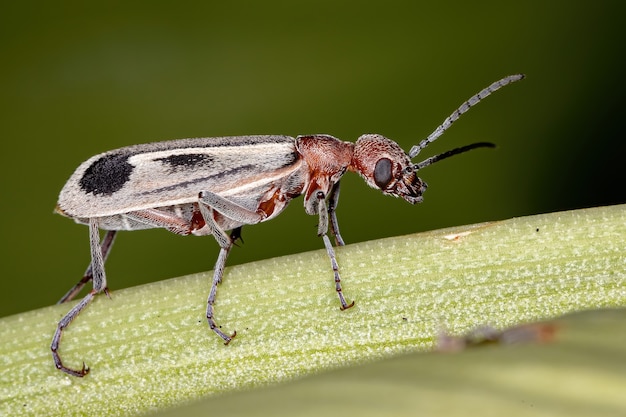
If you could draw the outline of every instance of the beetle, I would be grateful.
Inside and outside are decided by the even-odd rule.
[[[81,164],[71,176],[61,191],[55,211],[89,227],[91,262],[82,279],[61,298],[59,304],[72,300],[88,281],[92,281],[92,289],[59,321],[50,347],[56,368],[70,375],[82,377],[90,371],[84,362],[81,370],[65,366],[58,352],[62,333],[99,292],[109,295],[104,264],[113,244],[117,231],[162,228],[179,235],[214,236],[220,248],[207,301],[206,317],[210,328],[227,344],[237,335],[224,333],[216,323],[213,309],[218,285],[222,279],[227,257],[243,226],[267,221],[279,215],[293,198],[303,195],[305,212],[319,217],[317,233],[322,239],[330,260],[341,311],[353,307],[354,301],[348,302],[342,292],[340,275],[332,244],[327,234],[329,226],[337,246],[344,246],[336,216],[340,179],[348,171],[358,172],[368,185],[388,195],[402,198],[412,204],[421,203],[427,184],[417,176],[417,171],[445,158],[480,147],[494,147],[491,143],[479,142],[451,150],[416,163],[411,161],[423,149],[443,134],[459,117],[482,99],[504,86],[525,78],[521,73],[498,80],[466,101],[425,139],[405,153],[396,142],[377,134],[364,134],[354,143],[341,141],[333,136],[322,134],[293,137],[268,135],[184,139],[129,146],[95,155]],[[106,230],[104,237],[100,241],[100,230]]]

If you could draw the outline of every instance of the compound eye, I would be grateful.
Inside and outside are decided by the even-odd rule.
[[[382,158],[376,163],[374,171],[374,181],[379,188],[384,189],[388,186],[392,179],[392,161],[386,158]]]

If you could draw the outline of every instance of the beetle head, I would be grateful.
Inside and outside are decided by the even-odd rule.
[[[360,174],[371,187],[380,189],[383,193],[400,197],[413,204],[423,201],[422,195],[427,186],[416,174],[418,170],[448,157],[480,147],[496,147],[491,143],[485,142],[475,143],[448,151],[415,164],[410,161],[415,157],[426,147],[438,138],[463,114],[486,97],[503,87],[524,78],[524,74],[515,74],[503,78],[493,83],[468,99],[425,139],[417,145],[413,146],[407,155],[396,143],[380,135],[374,134],[362,135],[355,144],[352,160],[349,169]]]
[[[355,144],[353,157],[351,162],[350,169],[360,174],[371,187],[379,189],[385,194],[400,197],[412,204],[420,203],[423,199],[422,195],[428,186],[416,174],[416,166],[397,143],[381,135],[375,134],[367,134],[361,136]]]
[[[480,147],[496,147],[492,143],[484,142],[475,143],[454,149],[431,157],[418,163],[413,163],[410,158],[397,143],[381,135],[373,134],[367,134],[360,137],[356,142],[350,169],[360,174],[371,187],[380,189],[384,194],[400,197],[412,204],[423,202],[422,196],[428,185],[417,176],[417,171],[423,168],[448,157]],[[415,155],[430,142],[423,141]]]

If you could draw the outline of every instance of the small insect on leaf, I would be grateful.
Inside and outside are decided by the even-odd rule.
[[[471,348],[492,345],[507,345],[529,343],[548,343],[553,341],[558,328],[556,323],[544,322],[542,323],[529,323],[504,329],[505,330],[498,330],[490,326],[479,327],[461,336],[454,336],[443,333],[439,334],[436,351],[451,353],[457,352]]]
[[[91,302],[97,294],[108,291],[104,266],[118,231],[162,228],[176,234],[201,236],[212,235],[220,246],[207,302],[206,316],[209,327],[228,345],[237,333],[224,333],[215,320],[214,307],[218,285],[222,280],[227,257],[236,240],[241,236],[241,227],[270,220],[280,214],[292,199],[303,195],[305,213],[318,216],[318,234],[322,238],[330,260],[341,311],[353,307],[354,301],[348,302],[343,295],[339,269],[328,233],[329,227],[337,245],[344,245],[339,229],[336,213],[341,178],[348,170],[357,173],[372,187],[386,194],[402,198],[412,204],[421,203],[427,184],[416,175],[419,170],[448,157],[481,147],[494,147],[492,143],[480,142],[454,149],[416,163],[411,161],[424,148],[444,133],[459,117],[482,99],[504,86],[522,79],[522,74],[502,78],[473,96],[456,110],[430,135],[407,153],[395,142],[379,134],[364,134],[354,143],[342,141],[330,135],[320,134],[294,137],[269,135],[185,139],[129,146],[93,156],[79,166],[62,189],[56,207],[57,212],[89,227],[91,262],[84,275],[61,299],[60,303],[72,300],[88,282],[92,281],[92,290],[60,320],[52,340],[51,348],[55,367],[68,374],[81,377],[90,371],[84,363],[80,370],[65,366],[58,351],[63,331]],[[108,231],[100,242],[100,230]]]

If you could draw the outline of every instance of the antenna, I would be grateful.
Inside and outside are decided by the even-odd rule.
[[[493,83],[476,94],[466,101],[448,117],[444,120],[442,124],[435,129],[426,139],[422,140],[419,144],[412,147],[408,155],[411,159],[418,155],[420,151],[438,138],[457,120],[472,107],[491,94],[501,88],[509,84],[520,80],[524,78],[524,74],[515,74],[503,78]],[[418,164],[420,168],[431,164],[437,161],[453,155],[459,153],[478,147],[474,145],[469,145],[469,149],[467,147],[459,148],[453,150],[426,160]]]
[[[466,152],[470,150],[482,147],[486,147],[495,148],[496,146],[495,144],[488,142],[479,142],[468,145],[450,150],[434,156],[430,157],[425,160],[414,165],[414,168],[416,171],[421,169],[434,163],[460,153]]]

